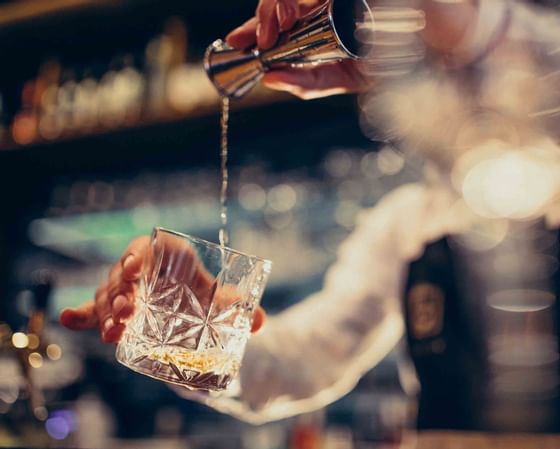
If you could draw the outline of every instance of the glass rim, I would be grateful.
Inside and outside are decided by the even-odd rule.
[[[211,248],[219,250],[249,258],[254,259],[265,264],[272,265],[272,261],[255,255],[248,254],[238,250],[233,249],[227,246],[223,246],[217,243],[205,240],[201,238],[192,236],[181,232],[158,226],[153,228],[153,233],[158,232],[162,232],[191,241],[198,244],[202,244]]]

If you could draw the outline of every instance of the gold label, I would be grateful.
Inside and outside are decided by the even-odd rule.
[[[414,339],[424,339],[434,337],[440,334],[443,326],[444,304],[444,294],[442,290],[433,284],[427,283],[419,283],[412,288],[408,294],[408,311],[411,331]]]

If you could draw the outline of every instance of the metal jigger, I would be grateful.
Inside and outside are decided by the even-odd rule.
[[[373,24],[373,15],[366,0],[358,0],[354,8],[353,0],[328,0],[298,21],[292,30],[281,34],[276,45],[267,51],[256,48],[245,50],[236,50],[220,39],[212,43],[206,51],[204,62],[206,72],[222,97],[239,98],[255,86],[266,71],[289,66],[296,67],[357,58],[358,46],[354,35],[357,28],[364,25]]]

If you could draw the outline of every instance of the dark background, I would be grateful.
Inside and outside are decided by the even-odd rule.
[[[178,114],[144,115],[124,126],[98,127],[85,132],[72,130],[52,140],[37,137],[24,145],[12,136],[17,115],[27,107],[22,95],[26,82],[35,79],[43,62],[54,58],[62,66],[60,83],[89,76],[99,80],[109,70],[119,70],[119,57],[130,55],[138,72],[146,74],[143,52],[150,40],[161,33],[169,17],[180,17],[188,32],[188,63],[198,65],[207,45],[253,15],[255,1],[130,0],[114,1],[24,0],[0,3],[0,91],[2,95],[0,157],[0,319],[14,331],[25,329],[34,299],[24,301],[25,294],[35,291],[37,270],[47,270],[54,287],[47,306],[49,336],[80,362],[73,380],[61,385],[43,387],[49,416],[46,423],[29,414],[28,395],[22,387],[15,403],[0,398],[0,445],[124,446],[138,447],[138,439],[171,438],[180,447],[241,447],[250,448],[303,447],[297,436],[308,431],[354,442],[396,440],[407,421],[408,406],[398,385],[394,355],[363,381],[359,390],[324,412],[262,428],[253,428],[179,398],[164,385],[116,366],[111,348],[100,345],[96,333],[72,335],[57,327],[56,318],[62,306],[77,305],[90,297],[109,267],[131,238],[165,222],[166,213],[175,213],[171,226],[216,241],[218,221],[219,105]],[[232,246],[249,251],[253,231],[270,243],[262,256],[273,258],[277,267],[263,302],[268,311],[278,311],[320,287],[324,270],[333,259],[338,243],[353,228],[353,218],[360,208],[371,206],[388,190],[418,176],[418,171],[389,152],[377,160],[378,145],[362,137],[355,97],[342,96],[306,102],[260,90],[232,107],[230,141]],[[248,210],[237,197],[245,186],[257,184],[269,195],[278,186],[299,192],[297,204],[287,211],[267,204]],[[311,256],[298,278],[283,270],[302,244]],[[60,412],[71,413],[76,419],[61,436],[47,429]],[[112,201],[102,206],[83,199],[98,187],[110,188]],[[141,190],[140,199],[122,202],[114,199]],[[135,222],[140,210],[143,224],[128,229],[126,223]],[[16,356],[7,348],[0,353],[5,361]],[[48,239],[36,237],[47,229],[55,229]],[[72,240],[80,231],[88,235],[84,241]],[[383,385],[385,402],[378,395]],[[185,438],[191,446],[179,444]],[[202,202],[205,212],[197,212]]]

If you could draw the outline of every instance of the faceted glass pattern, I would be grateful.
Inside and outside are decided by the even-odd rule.
[[[157,227],[153,232],[141,279],[137,288],[135,312],[117,348],[116,354],[118,361],[136,371],[158,379],[183,385],[193,389],[222,390],[236,377],[250,332],[254,312],[259,302],[271,268],[269,261],[248,255],[202,240]]]

